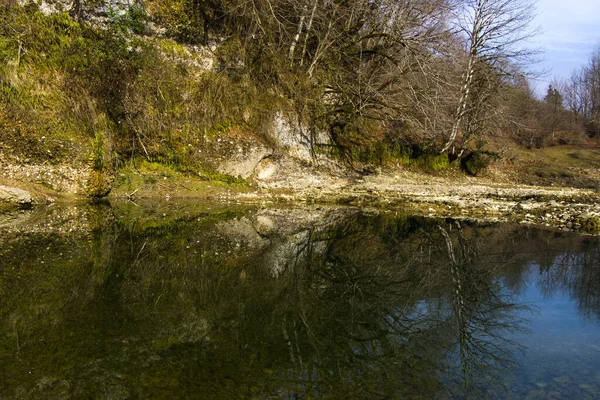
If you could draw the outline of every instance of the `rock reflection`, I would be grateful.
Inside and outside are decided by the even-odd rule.
[[[519,345],[512,340],[513,332],[525,328],[528,308],[515,297],[526,284],[530,264],[541,265],[540,284],[549,290],[568,290],[579,299],[582,312],[598,314],[598,240],[506,225],[490,226],[339,209],[220,209],[168,212],[118,208],[86,211],[87,228],[66,230],[64,220],[59,234],[30,226],[27,232],[16,229],[2,231],[0,286],[2,320],[0,331],[0,397],[201,398],[249,397],[254,398],[455,398],[501,395]]]

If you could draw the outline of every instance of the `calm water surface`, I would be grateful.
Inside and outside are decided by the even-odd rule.
[[[494,398],[519,399],[600,398],[600,238],[508,224],[486,224],[345,209],[267,209],[166,203],[139,207],[129,204],[52,208],[40,211],[0,215],[0,399],[127,399],[166,398],[227,399],[231,398],[286,399]]]

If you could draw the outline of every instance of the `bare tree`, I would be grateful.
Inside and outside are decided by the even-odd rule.
[[[585,97],[585,105],[584,110],[588,125],[588,132],[591,136],[600,133],[600,45],[594,52],[590,60],[588,65],[585,69],[584,81],[586,94]]]
[[[535,33],[529,26],[534,17],[534,3],[530,0],[464,0],[457,3],[457,14],[455,19],[458,32],[464,38],[467,60],[460,90],[460,95],[450,134],[441,152],[446,152],[453,146],[465,119],[471,111],[484,106],[481,102],[472,102],[476,84],[486,84],[491,81],[483,78],[477,78],[478,74],[485,73],[491,66],[499,75],[512,74],[511,67],[530,57],[534,52],[525,46],[525,41]]]
[[[579,69],[581,70],[573,71],[568,80],[560,81],[559,89],[563,95],[565,106],[571,113],[576,124],[579,123],[583,113],[585,96],[584,87],[584,69]]]
[[[573,72],[568,82],[564,82],[564,93],[565,105],[574,116],[575,122],[583,124],[589,136],[594,136],[600,133],[600,45],[593,53],[587,66]]]

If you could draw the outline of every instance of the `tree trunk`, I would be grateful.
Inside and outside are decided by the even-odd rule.
[[[309,38],[313,23],[318,3],[319,0],[314,0],[313,9],[312,7],[311,15],[306,28],[304,41],[303,43],[303,47],[301,55],[300,66],[302,66],[304,62],[304,57],[306,53],[308,40]]]
[[[307,8],[305,5],[302,10],[302,14],[301,14],[296,33],[294,37],[290,46],[289,53],[289,57],[291,61],[292,65],[293,64],[294,58],[294,53],[297,45],[301,36],[307,12]]]
[[[490,0],[478,0],[476,4],[470,35],[469,54],[469,61],[467,71],[465,75],[461,89],[461,95],[454,119],[451,133],[441,153],[446,153],[455,141],[463,119],[466,113],[467,107],[469,101],[475,70],[475,66],[481,48],[484,44],[484,40],[482,36],[484,36],[486,29],[490,29],[489,25],[493,21],[484,13]]]
[[[467,72],[461,88],[461,97],[456,112],[452,128],[451,134],[442,151],[443,154],[448,151],[456,139],[461,123],[466,111],[471,89],[471,86],[474,74],[474,69],[476,54],[471,53],[469,60],[469,64]]]

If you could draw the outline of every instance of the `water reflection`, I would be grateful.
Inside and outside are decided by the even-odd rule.
[[[25,229],[2,227],[0,251],[0,398],[62,397],[139,398],[434,398],[523,397],[532,390],[514,371],[521,369],[523,344],[533,305],[522,296],[534,284],[548,299],[559,292],[572,296],[582,316],[597,318],[600,310],[599,238],[563,234],[511,225],[485,225],[447,220],[433,220],[386,213],[372,214],[346,209],[272,209],[217,208],[143,209],[120,206],[57,211],[34,217]]]
[[[539,267],[539,280],[545,296],[550,297],[558,291],[568,294],[572,299],[576,300],[578,308],[581,314],[588,318],[596,320],[600,318],[600,249],[597,238],[585,238],[578,249],[567,251],[555,258],[552,264]]]

